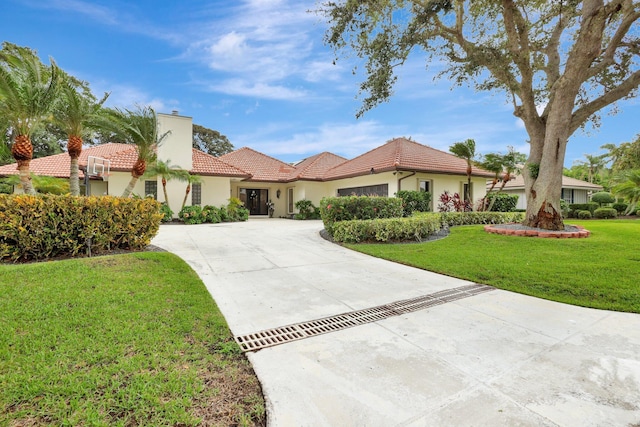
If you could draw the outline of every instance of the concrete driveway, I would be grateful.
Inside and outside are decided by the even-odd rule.
[[[588,309],[547,301],[499,290],[489,291],[372,322],[247,353],[264,388],[270,426],[640,426],[640,315]],[[152,243],[180,256],[199,274],[227,320],[234,336],[247,336],[255,332],[385,305],[397,301],[441,294],[444,289],[462,289],[471,283],[362,255],[323,240],[318,233],[322,222],[269,219],[252,219],[247,222],[209,225],[164,225]]]

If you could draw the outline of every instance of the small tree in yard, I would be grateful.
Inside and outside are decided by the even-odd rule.
[[[512,103],[514,115],[522,120],[529,137],[530,153],[523,171],[527,204],[524,225],[554,230],[564,229],[560,205],[563,167],[567,144],[572,134],[590,121],[597,125],[597,114],[607,106],[635,95],[640,82],[640,41],[639,36],[640,2],[631,0],[538,1],[492,0],[379,0],[346,1],[327,1],[319,10],[330,23],[324,40],[338,51],[350,46],[357,56],[366,59],[366,79],[359,88],[366,96],[358,116],[391,97],[396,77],[394,73],[415,51],[423,50],[427,61],[446,65],[441,75],[446,75],[456,84],[471,83],[477,90],[502,91]]]
[[[591,201],[599,204],[600,208],[601,207],[605,204],[615,203],[615,198],[611,193],[607,192],[598,192],[594,194],[593,194],[591,198]]]
[[[464,160],[467,164],[466,172],[468,184],[464,192],[464,201],[471,204],[471,191],[472,185],[471,181],[472,173],[472,169],[475,162],[476,155],[476,145],[474,139],[468,139],[463,142],[458,142],[449,147],[449,151],[457,157]]]
[[[166,186],[168,180],[177,179],[181,181],[186,181],[189,173],[185,170],[176,165],[172,165],[170,160],[165,161],[157,160],[147,170],[145,173],[146,176],[160,176],[163,189],[163,192],[165,203],[170,210],[169,200]]]
[[[623,197],[629,202],[629,204],[626,210],[625,214],[632,214],[640,203],[640,169],[622,172],[616,179],[617,183],[612,190],[616,196]]]

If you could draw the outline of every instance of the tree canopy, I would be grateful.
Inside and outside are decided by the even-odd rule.
[[[194,124],[193,127],[193,147],[216,157],[218,157],[228,153],[234,151],[234,147],[226,136],[215,130],[210,129],[200,125]]]
[[[640,4],[631,0],[586,0],[582,1],[498,0],[348,0],[324,3],[319,10],[330,23],[324,40],[340,53],[348,48],[365,61],[366,78],[360,87],[364,100],[358,115],[391,98],[397,77],[394,70],[407,61],[411,53],[422,50],[428,67],[433,63],[445,66],[441,74],[456,84],[468,84],[480,91],[502,91],[513,105],[513,115],[522,119],[529,137],[530,151],[524,174],[527,202],[526,225],[550,229],[564,229],[560,206],[562,171],[567,142],[572,134],[591,120],[604,108],[616,102],[635,95],[640,81],[638,62],[640,51],[639,32]]]

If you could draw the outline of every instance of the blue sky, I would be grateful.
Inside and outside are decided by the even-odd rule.
[[[480,153],[505,152],[508,145],[528,154],[527,134],[503,95],[455,88],[446,80],[433,81],[437,66],[427,71],[417,58],[403,67],[393,98],[356,120],[355,114],[361,103],[356,97],[362,76],[352,74],[355,57],[333,63],[334,53],[322,42],[325,26],[318,16],[306,11],[315,8],[316,2],[291,0],[165,1],[2,0],[1,39],[36,49],[46,64],[50,56],[66,71],[90,83],[94,93],[111,92],[109,106],[131,107],[135,104],[151,105],[159,112],[179,111],[181,115],[192,116],[195,123],[220,131],[238,148],[246,146],[291,163],[326,150],[351,159],[395,137],[403,136],[444,151],[455,142],[473,138]],[[603,144],[630,141],[640,132],[640,103],[636,99],[623,102],[617,115],[604,115],[600,129],[576,133],[569,142],[565,166],[584,158],[584,154],[599,154]]]

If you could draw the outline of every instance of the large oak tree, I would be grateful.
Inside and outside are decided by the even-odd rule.
[[[562,173],[567,143],[572,134],[591,120],[605,107],[636,94],[640,79],[638,62],[640,51],[640,2],[630,0],[553,0],[345,0],[338,2],[325,2],[319,11],[330,21],[325,41],[339,51],[349,47],[360,57],[366,59],[366,80],[360,85],[365,97],[359,115],[391,97],[396,77],[393,71],[407,60],[411,52],[420,49],[426,52],[427,66],[433,61],[444,62],[446,69],[442,74],[458,84],[471,83],[477,90],[504,91],[513,105],[514,115],[522,119],[529,137],[530,151],[524,174],[527,202],[525,225],[554,230],[564,228],[560,207]]]

